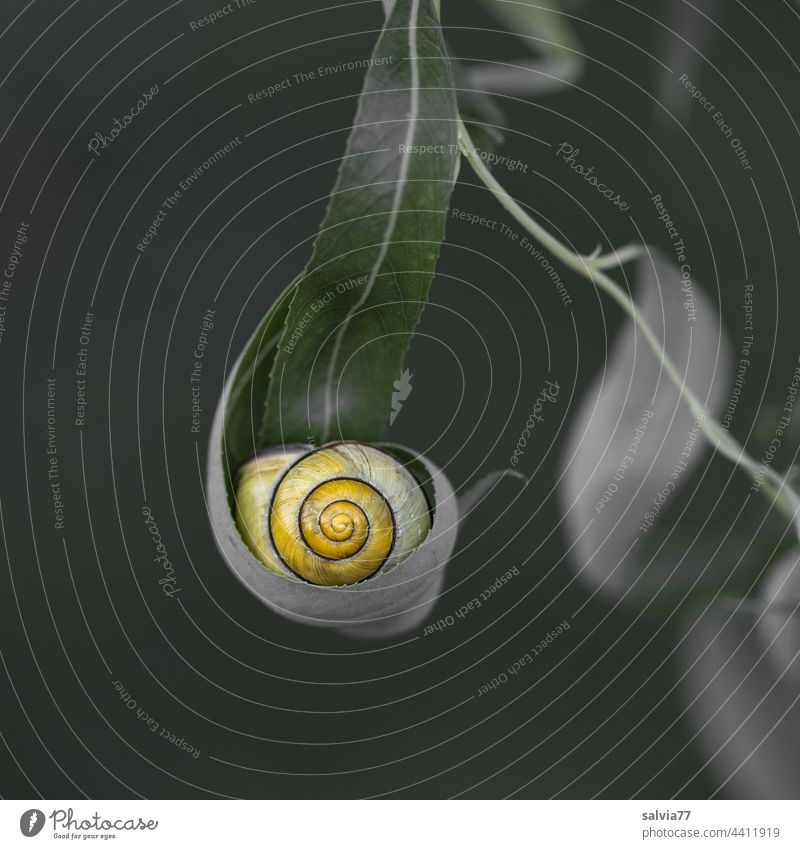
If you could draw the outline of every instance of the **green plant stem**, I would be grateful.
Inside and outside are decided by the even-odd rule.
[[[645,339],[660,361],[665,372],[679,391],[709,442],[727,458],[747,471],[753,479],[791,520],[796,520],[800,499],[780,476],[764,464],[759,463],[746,452],[743,446],[724,429],[686,383],[656,335],[626,291],[598,266],[608,267],[608,257],[601,257],[597,265],[592,257],[583,257],[573,252],[532,218],[505,190],[488,169],[476,151],[464,122],[459,120],[459,144],[464,155],[479,178],[515,220],[542,245],[568,267],[587,279],[611,297],[633,320]],[[630,258],[634,253],[626,247],[624,258]],[[624,259],[621,251],[620,262]]]

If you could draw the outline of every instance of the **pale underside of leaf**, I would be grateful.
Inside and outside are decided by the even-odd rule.
[[[470,68],[465,80],[472,89],[515,95],[538,95],[549,94],[577,81],[582,74],[585,63],[567,16],[550,0],[483,0],[483,5],[513,33],[539,54],[541,58],[531,59],[526,57],[497,63],[477,63]]]
[[[760,613],[755,616],[734,611],[714,609],[699,617],[685,617],[680,635],[677,669],[686,704],[686,716],[696,736],[691,742],[702,754],[718,791],[734,798],[797,799],[800,794],[800,760],[797,756],[797,741],[800,736],[800,647],[797,622],[790,611]],[[800,596],[798,553],[796,549],[787,553],[777,565],[776,576],[781,586],[778,596],[793,603],[796,612]],[[766,588],[771,602],[778,585]]]

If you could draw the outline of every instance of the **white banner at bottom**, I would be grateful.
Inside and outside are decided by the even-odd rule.
[[[400,849],[456,846],[460,849],[485,849],[492,846],[596,849],[621,849],[638,846],[798,848],[800,844],[800,803],[793,801],[448,801],[376,801],[372,802],[298,801],[10,801],[0,801],[0,846],[36,846],[30,841],[65,844],[107,843],[114,846],[169,847],[187,846],[198,847],[323,847],[329,849]]]

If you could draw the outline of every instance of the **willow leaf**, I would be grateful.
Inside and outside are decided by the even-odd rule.
[[[706,571],[698,547],[701,535],[690,541],[673,528],[667,538],[675,537],[681,550],[672,558],[661,544],[652,560],[642,550],[677,497],[673,494],[688,484],[708,447],[697,422],[672,383],[664,375],[661,361],[653,356],[636,325],[629,323],[620,331],[606,365],[582,401],[566,441],[560,490],[567,531],[574,542],[571,565],[585,583],[612,602],[650,603],[658,596],[667,596],[671,602],[695,584],[698,574]],[[652,248],[649,256],[640,259],[638,309],[663,342],[665,350],[689,386],[714,415],[724,404],[730,367],[727,342],[718,321],[717,309],[694,281],[686,288],[680,272],[671,260]],[[717,573],[707,575],[709,583],[721,578]]]
[[[233,472],[244,459],[253,454],[260,446],[255,442],[254,431],[258,430],[267,393],[270,373],[276,356],[278,343],[283,333],[290,302],[294,292],[295,284],[291,284],[279,297],[263,320],[235,367],[236,377],[231,386],[229,397],[225,399],[224,449],[229,470]]]
[[[458,164],[456,140],[457,111],[451,68],[432,0],[397,0],[376,46],[340,171],[309,265],[298,280],[270,378],[261,433],[261,444],[341,438],[377,441],[384,431],[394,381],[401,369],[405,353],[427,297],[445,228],[448,206]]]
[[[553,93],[578,80],[584,70],[584,61],[577,39],[569,22],[570,16],[561,12],[561,3],[552,0],[482,0],[482,5],[530,47],[535,47],[540,55],[537,59],[524,58],[506,63],[479,63],[471,66],[466,82],[472,89],[524,96],[538,96]]]

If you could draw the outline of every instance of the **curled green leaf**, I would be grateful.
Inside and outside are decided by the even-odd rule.
[[[376,46],[338,178],[310,262],[297,283],[272,371],[259,439],[263,445],[308,440],[310,434],[318,443],[338,438],[376,441],[384,431],[394,379],[400,368],[426,299],[437,261],[458,164],[457,110],[452,73],[432,0],[397,0]]]

